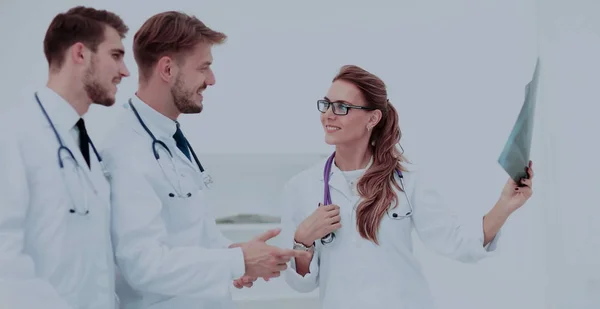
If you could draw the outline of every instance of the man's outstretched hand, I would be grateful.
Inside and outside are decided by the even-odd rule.
[[[305,256],[310,258],[310,253],[300,250],[286,249],[280,248],[266,244],[267,241],[277,236],[282,231],[279,229],[271,229],[259,235],[250,241],[245,243],[233,243],[230,248],[238,247],[242,248],[244,258],[246,273],[240,278],[233,281],[236,288],[251,287],[256,279],[260,277],[267,281],[271,278],[279,277],[281,272],[287,269],[287,263],[292,258]]]

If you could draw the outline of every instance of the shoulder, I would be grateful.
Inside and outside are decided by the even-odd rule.
[[[127,110],[120,113],[116,122],[107,132],[99,147],[103,159],[109,168],[117,166],[130,168],[141,163],[145,162],[145,158],[149,155],[145,153],[151,153],[151,141],[149,137],[139,133],[135,128],[134,119],[128,115]]]
[[[34,109],[34,103],[32,102],[25,102],[25,97],[17,102],[4,106],[0,110],[0,131],[8,138],[17,139],[22,138],[35,129],[38,129],[44,126],[48,122],[43,117],[43,115],[39,109]],[[32,101],[32,99],[27,100]]]
[[[284,185],[285,190],[289,190],[293,189],[296,190],[299,188],[306,187],[310,183],[322,179],[323,175],[323,170],[328,157],[323,158],[325,159],[320,159],[316,162],[309,166],[303,170],[293,175]]]
[[[433,165],[423,164],[409,164],[403,163],[404,170],[403,173],[403,180],[407,191],[414,192],[428,192],[432,190],[437,190],[443,181],[442,176]]]

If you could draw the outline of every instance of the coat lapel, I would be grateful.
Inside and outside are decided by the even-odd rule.
[[[197,171],[200,171],[195,163],[193,156],[190,149],[190,159],[188,159],[182,151],[178,148],[174,140],[170,143],[170,145],[175,148],[171,148],[174,153],[174,156],[177,156],[182,161],[189,167]]]
[[[350,189],[350,187],[341,171],[333,163],[329,177],[329,185],[332,203],[338,205],[343,202],[344,203],[352,202],[354,197]],[[320,180],[324,185],[325,179],[323,174]],[[337,201],[340,197],[344,201]],[[323,166],[324,169],[324,163]]]
[[[104,176],[104,174],[100,164],[97,159],[96,155],[91,146],[90,146],[90,164],[91,168],[88,168],[87,164],[76,141],[72,138],[68,128],[56,126],[58,130],[64,145],[70,150],[78,164],[84,179],[80,180],[86,182],[84,186],[89,192],[89,198],[94,199],[98,198],[107,203],[109,198],[108,191],[108,184]],[[65,159],[69,155],[65,152],[63,152],[62,158]]]

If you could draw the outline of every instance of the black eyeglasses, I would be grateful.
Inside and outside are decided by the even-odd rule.
[[[352,105],[346,103],[340,102],[330,102],[326,100],[317,100],[317,107],[320,112],[324,113],[328,110],[330,106],[332,106],[334,115],[347,115],[349,110],[351,109],[372,110],[376,110],[374,108]]]

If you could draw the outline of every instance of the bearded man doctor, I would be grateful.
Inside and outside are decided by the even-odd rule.
[[[277,235],[278,231],[269,231],[247,243],[233,244],[221,234],[204,196],[211,183],[198,157],[184,135],[177,119],[180,114],[199,113],[202,109],[202,92],[216,82],[211,68],[212,58],[211,50],[213,45],[222,43],[226,37],[223,33],[212,30],[195,17],[177,12],[165,12],[153,16],[145,22],[134,36],[133,51],[139,70],[139,88],[127,103],[122,119],[107,139],[108,143],[103,152],[111,178],[113,214],[113,238],[117,265],[121,273],[121,279],[117,291],[120,297],[122,308],[166,308],[170,309],[199,308],[231,308],[234,304],[229,290],[233,287],[251,286],[256,277],[270,278],[279,276],[292,256],[307,256],[306,252],[269,246],[264,242]]]
[[[502,190],[497,202],[485,216],[477,216],[471,220],[457,218],[443,203],[432,184],[432,179],[422,169],[408,165],[397,146],[400,140],[398,114],[388,98],[385,84],[380,78],[358,66],[346,65],[336,75],[325,97],[316,101],[327,144],[335,145],[335,151],[327,159],[296,175],[285,185],[282,241],[289,247],[305,250],[313,254],[312,258],[294,258],[283,276],[293,289],[302,292],[309,292],[318,288],[322,309],[382,308],[431,309],[433,304],[426,280],[412,251],[412,230],[416,232],[425,245],[443,255],[465,262],[476,262],[488,256],[494,249],[501,227],[510,215],[531,197],[533,171],[531,165],[524,167],[529,176],[516,183],[510,178]]]
[[[49,76],[46,86],[40,88],[2,114],[0,133],[0,264],[0,308],[107,309],[116,307],[114,288],[114,262],[109,230],[110,216],[109,185],[102,168],[101,160],[87,131],[84,119],[91,104],[109,106],[114,105],[118,82],[129,74],[123,59],[124,51],[122,40],[129,30],[119,16],[111,12],[83,7],[75,7],[54,17],[47,30],[43,45],[49,68]]]

